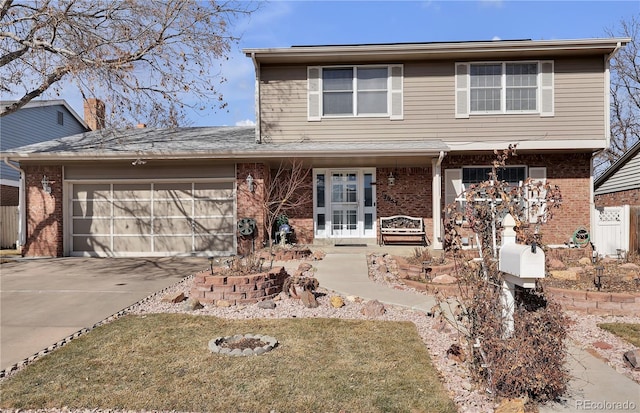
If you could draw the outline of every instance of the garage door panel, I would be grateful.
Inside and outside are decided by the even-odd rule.
[[[233,214],[234,204],[233,200],[196,200],[194,204],[194,212],[195,216],[205,216],[209,215],[218,216],[232,216]]]
[[[113,219],[113,233],[122,235],[137,234],[149,234],[151,227],[151,223],[150,219],[130,219],[127,218],[123,219]]]
[[[73,251],[83,252],[87,252],[110,253],[111,251],[110,241],[111,241],[109,236],[73,236]]]
[[[111,218],[73,218],[73,227],[72,229],[74,234],[109,234],[111,230]]]
[[[113,236],[113,250],[119,252],[147,252],[151,251],[151,237],[142,235],[134,235],[130,236]]]
[[[166,201],[158,201],[154,202],[154,216],[170,216],[177,217],[181,216],[188,217],[192,215],[192,202],[184,200],[177,200],[173,201],[170,200]]]
[[[111,195],[111,188],[109,184],[74,184],[73,187],[73,191],[72,195],[74,199],[90,200],[93,199],[109,199]]]
[[[179,234],[190,235],[192,230],[191,220],[187,218],[155,218],[153,224],[154,234],[170,235],[171,234]]]
[[[192,183],[168,183],[166,184],[154,184],[154,199],[187,199],[187,200],[192,198]]]
[[[149,217],[152,215],[152,211],[151,202],[147,200],[143,200],[135,201],[137,200],[123,201],[119,200],[113,202],[113,212],[114,216],[129,217]]]
[[[233,198],[234,182],[222,182],[220,183],[198,183],[194,184],[194,197],[197,198],[229,198],[229,199]]]
[[[235,223],[232,217],[224,217],[222,218],[199,218],[194,226],[194,232],[197,234],[205,234],[220,233],[229,234],[235,232]]]
[[[113,200],[137,199],[135,200],[144,199],[151,199],[151,188],[150,184],[113,184]]]
[[[195,236],[195,251],[233,251],[234,247],[233,242],[233,238],[227,235],[220,234],[204,235],[200,234]]]
[[[192,252],[192,236],[156,236],[154,240],[155,244],[155,251],[160,252]]]
[[[79,217],[91,217],[98,216],[107,217],[111,216],[111,203],[107,201],[88,201],[84,202],[80,201],[73,201],[73,215]]]

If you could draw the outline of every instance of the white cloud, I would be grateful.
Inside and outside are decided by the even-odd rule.
[[[502,39],[498,36],[493,36],[492,40],[495,41],[499,41]]]
[[[249,119],[244,119],[246,120],[237,121],[235,125],[238,126],[255,126],[255,122],[254,121]]]

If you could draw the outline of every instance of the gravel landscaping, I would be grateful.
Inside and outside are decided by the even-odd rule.
[[[320,287],[316,291],[319,306],[315,308],[307,308],[297,299],[288,298],[284,292],[274,298],[275,307],[254,304],[243,306],[220,307],[209,305],[196,309],[187,301],[176,303],[162,302],[163,297],[183,293],[188,297],[193,275],[160,292],[128,308],[124,313],[139,314],[164,313],[186,313],[236,319],[267,318],[298,318],[309,317],[322,318],[365,319],[370,318],[365,315],[365,302],[360,298],[352,296],[344,296]],[[441,374],[443,382],[461,412],[492,412],[496,406],[484,389],[477,389],[471,381],[465,365],[454,358],[448,358],[447,351],[452,345],[457,343],[457,334],[447,325],[421,312],[400,307],[386,305],[384,313],[375,319],[394,321],[409,321],[415,324],[417,330],[428,349],[434,364]],[[611,365],[619,372],[628,376],[640,383],[640,372],[633,372],[622,362],[622,353],[634,347],[611,334],[597,327],[598,322],[615,322],[640,323],[640,317],[602,317],[568,313],[573,322],[569,335],[579,345],[597,354]],[[413,290],[397,280],[389,278],[388,274],[384,277],[372,270],[371,277],[375,282],[384,283],[391,288]],[[41,412],[101,412],[101,410],[71,410],[63,408],[57,409],[37,410]],[[331,299],[339,295],[345,304],[338,308],[332,305]],[[604,342],[608,345],[592,346],[598,342]],[[111,412],[125,412],[122,410],[107,410]]]

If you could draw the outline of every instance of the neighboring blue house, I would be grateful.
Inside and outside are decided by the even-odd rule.
[[[0,118],[0,151],[68,136],[89,131],[89,125],[63,100],[38,100],[29,102],[24,107],[13,113]],[[0,167],[0,205],[9,206],[17,206],[19,199],[20,173],[16,170],[1,162]],[[0,105],[4,106],[13,103],[8,101],[0,101]]]
[[[90,131],[89,125],[63,100],[36,100],[30,102],[16,112],[0,117],[0,151],[59,138]],[[21,186],[21,178],[16,162],[10,162],[15,168],[8,166],[4,159],[0,159],[0,207],[17,207],[17,221],[14,226],[12,220],[13,211],[3,210],[0,219],[0,247],[20,246],[24,243],[25,224],[24,219],[25,213],[24,209],[25,201],[24,187]],[[13,101],[0,101],[0,105],[10,105]]]

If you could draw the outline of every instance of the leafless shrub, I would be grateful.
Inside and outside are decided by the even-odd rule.
[[[548,183],[528,180],[517,188],[497,179],[499,168],[504,167],[509,157],[515,156],[515,146],[503,151],[495,151],[496,156],[489,179],[469,188],[465,194],[465,208],[461,211],[457,203],[446,207],[445,232],[446,250],[455,256],[459,291],[457,299],[452,301],[439,297],[438,309],[442,317],[449,314],[447,319],[460,333],[470,355],[467,359],[474,377],[496,397],[526,397],[535,402],[553,400],[565,392],[569,374],[564,367],[566,330],[569,322],[557,305],[548,302],[542,290],[528,292],[522,289],[517,290],[513,332],[508,331],[506,320],[506,308],[502,297],[503,275],[498,269],[497,256],[503,217],[509,212],[515,219],[518,242],[542,245],[541,226],[551,218],[554,209],[561,205],[562,198],[559,188]],[[478,236],[481,261],[463,261],[462,240],[462,225],[466,225]]]

